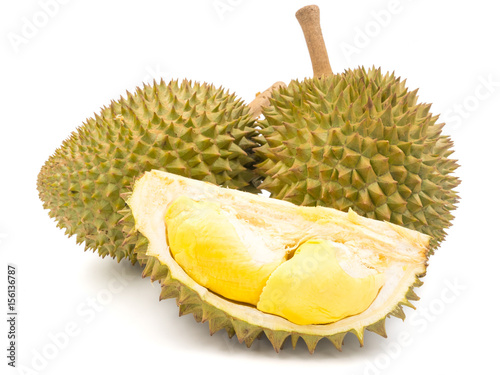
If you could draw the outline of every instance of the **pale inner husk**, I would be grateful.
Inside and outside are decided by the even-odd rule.
[[[135,183],[133,194],[127,202],[133,213],[137,229],[149,239],[148,255],[156,258],[169,268],[172,277],[197,292],[204,301],[226,312],[237,319],[272,330],[297,331],[307,334],[331,335],[353,329],[359,331],[383,318],[405,299],[406,293],[416,280],[416,276],[425,272],[429,239],[426,235],[388,223],[364,218],[352,212],[347,213],[323,207],[299,207],[287,202],[229,189],[224,189],[211,184],[189,179],[165,172],[150,171]],[[359,271],[359,267],[349,265],[353,260],[385,274],[385,282],[374,302],[364,312],[330,324],[316,325],[297,325],[277,316],[261,312],[254,307],[236,303],[220,297],[197,283],[176,263],[168,249],[164,217],[169,206],[176,198],[183,195],[195,200],[216,201],[242,221],[258,233],[269,248],[292,251],[310,238],[323,238],[343,244],[346,250],[340,263],[345,270],[355,276]]]

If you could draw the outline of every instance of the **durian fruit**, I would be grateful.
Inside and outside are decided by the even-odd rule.
[[[388,315],[404,317],[401,305],[413,306],[409,300],[417,299],[412,288],[422,285],[419,279],[426,271],[430,236],[390,223],[361,217],[352,210],[346,213],[331,208],[298,206],[284,201],[226,188],[164,172],[155,170],[146,173],[135,182],[132,192],[125,195],[132,212],[136,229],[147,238],[149,243],[145,256],[155,260],[154,279],[161,280],[161,298],[176,298],[182,315],[192,313],[197,321],[208,321],[211,334],[225,328],[230,336],[234,335],[248,346],[263,333],[268,337],[276,351],[280,350],[286,338],[290,336],[293,348],[301,336],[312,353],[320,339],[327,337],[340,351],[345,334],[353,332],[362,344],[365,328],[385,337],[384,321]]]
[[[392,73],[383,74],[381,69],[350,69],[338,74],[332,73],[319,27],[319,9],[311,5],[298,11],[297,16],[303,27],[313,63],[314,77],[290,82],[287,86],[273,91],[270,100],[271,104],[263,108],[264,119],[259,122],[262,146],[255,153],[261,158],[256,170],[265,179],[259,188],[270,191],[272,197],[307,206],[323,205],[345,211],[351,209],[365,217],[387,221],[431,235],[433,249],[445,236],[445,229],[449,227],[458,197],[455,190],[460,180],[451,174],[457,167],[456,161],[450,158],[452,143],[449,137],[440,134],[444,124],[436,122],[439,118],[430,112],[431,104],[418,103],[417,90],[409,90],[403,81]]]
[[[257,307],[261,311],[281,316],[297,324],[328,324],[359,313],[364,311],[372,304],[384,282],[383,273],[374,272],[373,269],[361,266],[361,262],[355,264],[351,259],[350,244],[328,241],[323,239],[312,239],[299,246],[289,261],[281,265],[271,274],[260,296]],[[355,214],[351,212],[351,219],[357,220]],[[346,270],[357,272],[351,275]]]
[[[139,235],[125,236],[122,220],[126,214],[125,203],[120,195],[140,174],[152,169],[158,169],[232,188],[256,191],[251,182],[255,177],[251,167],[254,130],[254,120],[247,106],[233,94],[212,85],[186,81],[162,82],[148,85],[114,101],[72,133],[46,162],[38,176],[38,191],[44,207],[50,210],[49,215],[57,220],[59,227],[64,228],[69,236],[76,235],[77,243],[85,242],[85,249],[97,250],[100,256],[111,256],[119,261],[126,257],[135,263],[140,248],[146,246],[147,240]]]

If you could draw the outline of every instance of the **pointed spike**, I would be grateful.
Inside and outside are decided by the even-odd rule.
[[[202,306],[202,322],[205,322],[211,319],[221,318],[223,319],[227,319],[224,313],[219,310],[213,306],[207,303],[203,303]]]
[[[231,326],[233,325],[228,325],[225,327],[226,333],[227,331],[228,336],[230,339],[235,335],[235,331],[233,327]]]
[[[359,329],[358,328],[354,328],[350,330],[357,338],[359,342],[361,347],[365,346],[364,345],[364,327],[363,327]]]
[[[344,333],[338,333],[331,336],[327,336],[327,339],[332,342],[335,347],[338,351],[342,351],[342,347],[345,336],[346,336],[347,332],[342,332]]]
[[[367,330],[375,333],[385,338],[387,338],[387,336],[385,326],[385,317],[380,320],[372,324],[366,328]]]
[[[291,334],[290,332],[282,331],[275,331],[267,329],[264,329],[264,332],[268,338],[276,352],[278,353],[281,349],[283,345],[286,338]]]
[[[301,335],[302,338],[306,344],[311,355],[312,354],[313,354],[317,344],[322,338],[322,336],[310,335]]]
[[[208,319],[209,323],[209,331],[210,335],[212,335],[222,329],[227,329],[228,324],[230,324],[230,322],[227,318],[223,317],[219,317],[215,318]],[[232,337],[232,336],[233,335],[229,336]]]
[[[174,284],[166,284],[168,285],[163,285],[161,289],[160,298],[158,299],[162,300],[172,298],[177,298],[179,294],[179,289],[178,285]]]
[[[300,336],[300,335],[296,333],[292,333],[291,336],[291,340],[292,348],[295,350],[298,340]]]
[[[162,265],[159,261],[154,258],[151,258],[155,260],[153,264],[153,267],[151,273],[151,278],[152,282],[160,280],[164,278],[168,275],[169,271],[168,267],[164,265]]]
[[[402,305],[408,306],[409,307],[415,310],[416,310],[416,308],[413,304],[408,301],[409,300],[405,298],[399,303]]]
[[[407,292],[406,294],[406,298],[409,300],[413,300],[416,301],[420,299],[420,297],[414,292],[413,287],[410,287]]]
[[[240,343],[245,342],[248,348],[250,347],[254,340],[261,334],[262,330],[261,328],[239,320],[233,320],[232,322],[237,338]]]
[[[417,277],[413,285],[416,287],[420,287],[424,284],[423,281],[422,281]]]
[[[151,274],[155,261],[155,259],[151,257],[149,258],[148,259],[146,265],[143,270],[142,275],[143,279],[144,278],[151,276]]]
[[[177,301],[178,306],[185,304],[198,304],[201,302],[199,297],[197,293],[193,290],[186,286],[182,285],[180,288],[180,292]]]
[[[399,305],[398,305],[394,308],[395,309],[388,314],[391,315],[401,319],[404,321],[406,317],[404,312],[401,306]]]

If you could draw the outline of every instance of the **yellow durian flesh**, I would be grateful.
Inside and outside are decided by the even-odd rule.
[[[364,277],[352,277],[340,266],[338,256],[340,244],[324,240],[309,240],[298,248],[292,258],[277,268],[271,275],[260,297],[257,307],[261,311],[281,316],[296,324],[322,324],[334,322],[351,315],[356,315],[366,310],[376,297],[384,279],[383,275],[378,273],[368,275]]]
[[[382,284],[383,277],[379,274],[372,274],[362,278],[353,277],[343,270],[337,258],[340,244],[322,240],[310,240],[299,246],[290,260],[286,261],[286,252],[282,249],[267,249],[265,242],[245,244],[241,237],[259,242],[258,234],[249,233],[245,236],[238,234],[247,229],[244,225],[238,225],[238,219],[216,202],[206,201],[196,201],[185,196],[179,196],[169,207],[165,216],[168,244],[175,261],[199,284],[229,299],[254,305],[261,311],[281,316],[296,324],[321,324],[334,322],[347,316],[357,314],[363,311],[372,303]],[[255,251],[255,245],[260,247],[259,252]]]
[[[172,254],[177,263],[197,282],[214,292],[233,300],[256,305],[263,288],[270,275],[285,259],[285,251],[272,253],[264,243],[259,243],[259,249],[252,251],[256,246],[245,244],[236,229],[237,219],[215,202],[197,202],[182,195],[171,204],[165,216],[168,242]],[[247,238],[251,236],[254,241],[259,239],[251,233],[247,233]],[[245,231],[245,227],[239,227],[240,231]]]

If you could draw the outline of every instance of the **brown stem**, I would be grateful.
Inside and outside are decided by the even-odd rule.
[[[320,16],[319,7],[315,5],[310,5],[300,9],[296,12],[296,16],[302,28],[305,37],[313,67],[314,77],[320,77],[324,75],[333,75],[329,60],[320,25]]]
[[[269,99],[272,93],[272,91],[276,90],[281,87],[285,87],[287,85],[283,82],[280,81],[275,83],[270,87],[263,92],[256,95],[256,98],[248,105],[250,109],[250,115],[254,118],[258,118],[262,112],[262,108],[270,103]]]

